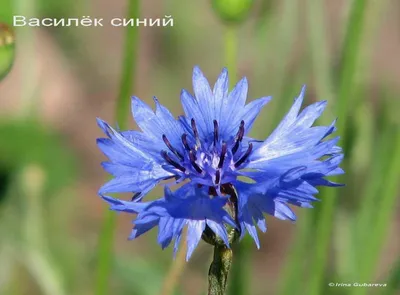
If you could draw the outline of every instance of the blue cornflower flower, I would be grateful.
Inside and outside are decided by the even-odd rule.
[[[157,225],[159,229],[158,241],[164,249],[175,237],[175,250],[180,239],[183,226],[188,225],[188,260],[203,234],[209,237],[210,232],[229,247],[226,225],[233,228],[243,236],[247,230],[259,247],[255,223],[261,231],[266,231],[264,213],[283,219],[295,220],[295,215],[287,204],[311,208],[311,202],[316,201],[317,186],[339,186],[323,177],[344,173],[338,166],[342,159],[341,148],[336,145],[339,138],[324,139],[335,131],[335,121],[329,126],[311,127],[326,107],[326,101],[317,102],[300,111],[305,91],[305,86],[286,116],[268,138],[262,141],[247,136],[259,112],[271,97],[259,98],[246,105],[248,85],[246,77],[239,81],[232,91],[228,92],[228,73],[226,69],[222,71],[212,89],[200,69],[195,67],[193,73],[194,96],[184,89],[181,93],[181,101],[185,114],[177,119],[155,98],[155,112],[137,97],[132,97],[132,112],[135,120],[142,131],[117,131],[99,118],[98,123],[108,138],[98,138],[98,146],[109,159],[102,167],[115,177],[99,189],[99,194],[112,205],[110,209],[138,214],[135,220],[131,238],[135,238]],[[150,202],[141,202],[142,198],[159,183],[167,179],[174,179],[173,183],[186,182],[181,188],[173,192],[166,188],[164,198]],[[136,193],[130,202],[107,197],[107,193],[130,192]],[[243,176],[252,180],[246,183],[241,180]]]

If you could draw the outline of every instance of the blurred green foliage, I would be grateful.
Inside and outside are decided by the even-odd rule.
[[[11,0],[0,0],[0,8],[1,6],[0,13],[0,21],[9,25],[12,25],[13,6],[13,1]]]
[[[11,171],[20,169],[27,165],[32,164],[38,165],[49,172],[46,184],[46,194],[52,194],[59,189],[68,185],[75,179],[76,171],[76,160],[73,154],[66,144],[63,139],[48,127],[34,120],[23,121],[3,120],[0,124],[0,163],[2,167],[8,167]]]

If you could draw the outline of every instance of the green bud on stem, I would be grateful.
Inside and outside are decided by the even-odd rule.
[[[254,0],[212,0],[212,4],[214,9],[221,19],[227,22],[232,23],[239,23],[245,20],[248,15],[251,8],[253,4]]]

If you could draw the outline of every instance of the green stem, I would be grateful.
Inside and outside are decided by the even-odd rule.
[[[18,34],[16,33],[16,39],[14,47],[14,50],[17,50],[16,47],[23,48],[28,48],[31,50],[25,50],[23,54],[20,55],[20,60],[21,64],[29,64],[29,67],[26,66],[21,76],[21,85],[24,86],[20,88],[20,107],[19,114],[20,118],[30,117],[30,118],[38,116],[39,105],[41,105],[37,92],[37,88],[39,84],[38,68],[39,66],[37,44],[36,45],[37,39],[33,33],[33,28],[29,26],[25,26],[21,27],[18,27]],[[34,15],[38,13],[38,1],[18,0],[13,3],[13,11],[20,15]]]
[[[208,279],[209,287],[208,291],[208,295],[224,295],[226,289],[227,283],[227,279],[232,262],[232,250],[224,246],[216,245],[214,248],[214,257],[209,270]]]
[[[235,26],[229,26],[226,28],[225,37],[225,60],[226,66],[228,69],[230,77],[230,86],[232,87],[236,81],[237,77],[237,54],[238,42],[236,34],[237,34]]]
[[[245,294],[246,291],[248,291],[248,276],[250,272],[248,262],[251,252],[250,248],[252,243],[250,239],[246,238],[234,247],[235,253],[236,261],[232,269],[232,278],[231,283],[228,294]],[[237,58],[238,54],[237,49],[238,47],[237,30],[236,26],[231,26],[227,27],[225,35],[225,53],[226,65],[229,71],[230,77],[230,87],[232,88],[235,84],[238,78],[237,69]]]
[[[130,99],[132,88],[132,83],[134,79],[135,70],[137,62],[138,38],[139,32],[137,27],[128,26],[125,33],[125,43],[123,55],[121,79],[118,98],[116,108],[116,118],[120,128],[125,129],[127,124],[130,112]],[[129,0],[128,13],[128,18],[139,18],[140,1],[138,0]]]
[[[132,85],[132,81],[134,80],[134,72],[136,65],[138,44],[138,27],[128,26],[125,33],[125,43],[123,55],[120,89],[116,106],[116,119],[121,129],[125,129],[128,119],[130,111],[130,97]],[[97,274],[96,278],[95,295],[102,295],[109,294],[108,289],[108,279],[110,275],[112,256],[112,251],[113,239],[116,226],[116,214],[108,210],[104,213],[104,217],[99,239],[98,258]],[[129,0],[127,18],[139,18],[139,0]]]

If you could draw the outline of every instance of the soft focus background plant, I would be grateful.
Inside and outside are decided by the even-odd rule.
[[[395,0],[354,0],[350,1],[316,0],[257,0],[244,23],[233,29],[214,14],[212,1],[141,1],[140,17],[157,18],[172,14],[174,27],[142,27],[130,31],[104,23],[104,27],[18,27],[14,35],[0,25],[0,78],[8,69],[15,55],[14,66],[0,84],[0,294],[95,294],[169,294],[205,294],[207,272],[213,249],[204,243],[198,248],[189,263],[183,263],[181,254],[172,262],[171,248],[163,251],[155,244],[156,231],[133,242],[127,242],[130,226],[129,216],[120,216],[116,222],[116,230],[109,231],[111,252],[99,250],[100,235],[106,235],[103,221],[106,205],[97,198],[97,190],[106,176],[99,164],[103,159],[94,142],[100,135],[94,118],[99,116],[110,122],[124,120],[125,112],[115,117],[117,98],[134,94],[148,101],[155,95],[177,115],[181,112],[179,98],[180,88],[190,88],[192,67],[198,63],[210,79],[215,79],[223,66],[236,67],[238,77],[246,75],[250,82],[250,99],[273,94],[273,100],[255,124],[254,135],[266,137],[288,108],[303,83],[308,85],[307,101],[327,99],[330,106],[322,118],[328,122],[337,116],[339,130],[345,150],[345,175],[339,179],[347,187],[337,190],[322,190],[315,210],[297,210],[298,222],[294,224],[268,219],[269,231],[261,236],[260,251],[245,239],[242,243],[246,251],[235,261],[241,265],[232,273],[230,295],[265,294],[355,294],[400,294],[400,214],[398,201],[400,174],[400,57],[400,2]],[[65,18],[87,15],[108,19],[136,14],[140,9],[128,1],[0,0],[0,22],[10,27],[12,15]],[[387,288],[328,287],[330,283],[387,283]],[[237,56],[236,61],[231,61],[229,55]],[[129,128],[137,128],[130,120]]]

